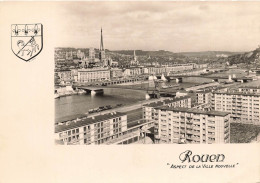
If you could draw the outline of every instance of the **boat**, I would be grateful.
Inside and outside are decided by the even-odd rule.
[[[89,115],[90,113],[94,113],[95,111],[93,109],[89,109],[88,111]]]
[[[110,105],[104,106],[108,109],[112,109],[112,106]]]
[[[116,107],[120,107],[124,104],[117,104]]]
[[[96,112],[99,112],[99,107],[92,109]]]
[[[111,105],[107,105],[106,108],[108,109],[112,109],[112,106]]]
[[[101,106],[100,108],[99,106],[99,111],[103,111],[106,110],[105,106]]]

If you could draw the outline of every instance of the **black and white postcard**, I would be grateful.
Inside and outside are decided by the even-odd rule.
[[[229,1],[225,2],[196,1],[192,2],[180,1],[64,1],[48,2],[0,2],[0,43],[1,57],[0,80],[1,84],[0,99],[1,115],[0,146],[0,169],[2,173],[0,182],[6,183],[21,182],[51,182],[55,183],[116,182],[215,182],[222,183],[249,182],[256,183],[260,181],[260,2]]]

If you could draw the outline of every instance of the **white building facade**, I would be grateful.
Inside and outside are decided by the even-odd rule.
[[[212,104],[212,108],[217,111],[225,111],[231,113],[231,122],[235,122],[249,124],[260,125],[260,94],[254,93],[230,92],[215,92],[213,93]]]
[[[123,132],[127,130],[127,115],[124,113],[115,112],[113,113],[105,114],[90,118],[76,119],[65,123],[61,125],[57,125],[55,128],[55,139],[64,142],[64,144],[78,144],[82,145],[101,144],[105,143],[108,141],[121,136]]]
[[[110,80],[110,70],[103,68],[94,68],[90,69],[79,69],[78,72],[78,82],[84,82],[82,83],[89,82],[95,82],[99,81]]]
[[[182,108],[166,107],[160,107],[154,109],[156,110],[155,117],[156,122],[154,127],[158,129],[157,136],[159,143],[184,143],[199,144],[230,143],[230,121],[229,123],[230,114],[226,112],[208,111],[203,111],[195,109]]]

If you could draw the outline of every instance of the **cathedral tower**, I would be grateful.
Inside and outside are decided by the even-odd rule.
[[[103,66],[107,66],[107,63],[105,55],[105,51],[103,43],[103,41],[102,28],[101,29],[101,39],[100,44],[100,48],[99,52],[100,50],[99,56],[100,62],[101,62]]]

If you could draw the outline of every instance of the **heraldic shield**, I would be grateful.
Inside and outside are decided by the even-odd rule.
[[[41,51],[43,47],[43,28],[42,24],[38,23],[34,24],[12,24],[11,27],[11,42],[12,50],[15,55],[21,59],[25,61],[28,61],[37,56]]]

